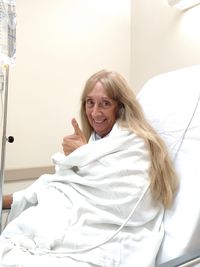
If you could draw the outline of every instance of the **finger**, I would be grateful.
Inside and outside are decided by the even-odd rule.
[[[83,133],[78,124],[78,123],[74,117],[72,120],[72,125],[74,129],[74,134],[82,136],[83,134]]]

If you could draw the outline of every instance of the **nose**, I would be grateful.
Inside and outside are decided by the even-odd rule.
[[[101,109],[98,104],[99,103],[95,103],[95,105],[93,107],[92,112],[91,112],[93,116],[99,115],[103,112],[101,112]]]

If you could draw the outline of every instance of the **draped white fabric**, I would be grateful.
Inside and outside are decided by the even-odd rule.
[[[199,101],[200,95],[200,65],[189,67],[157,76],[148,81],[138,95],[138,99],[142,106],[147,118],[154,127],[160,134],[166,142],[171,153],[176,168],[180,178],[180,187],[173,206],[171,209],[166,211],[164,220],[165,232],[165,236],[158,258],[158,262],[161,263],[181,255],[192,250],[200,248],[200,233],[199,229],[200,223],[200,166],[199,162],[200,148],[200,105]]]
[[[14,201],[10,216],[10,222],[3,232],[0,241],[0,263],[10,266],[14,265],[26,267],[35,266],[39,267],[48,266],[79,266],[83,267],[88,266],[128,267],[132,266],[153,267],[155,263],[155,258],[163,237],[162,221],[163,217],[163,207],[153,201],[149,187],[148,171],[149,167],[149,154],[143,141],[134,134],[122,129],[116,124],[108,137],[93,142],[93,135],[89,143],[79,148],[68,156],[58,153],[53,156],[53,161],[57,167],[54,175],[43,175],[31,186],[25,191],[14,193]]]

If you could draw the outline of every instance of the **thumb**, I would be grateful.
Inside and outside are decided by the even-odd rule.
[[[74,129],[74,134],[81,136],[83,135],[83,133],[78,124],[78,123],[74,117],[71,122]]]

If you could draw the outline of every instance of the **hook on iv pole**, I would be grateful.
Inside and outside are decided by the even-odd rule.
[[[9,143],[13,143],[14,141],[14,137],[12,136],[8,136],[6,139]]]

